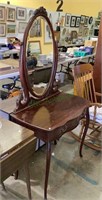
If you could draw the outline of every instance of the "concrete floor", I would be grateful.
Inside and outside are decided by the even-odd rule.
[[[50,172],[48,190],[48,200],[102,200],[102,166],[101,153],[84,146],[83,151],[83,158],[80,158],[78,152],[79,148],[79,144],[76,140],[71,137],[69,133],[67,133],[58,141],[57,145],[52,144],[52,154]],[[44,146],[36,152],[34,154],[30,161],[30,170],[31,182],[32,200],[43,200],[43,187],[44,183],[45,161],[45,157],[46,153],[45,152],[46,148]],[[23,168],[19,172],[19,176],[18,180],[14,180],[13,176],[10,177],[4,182],[6,187],[6,192],[0,187],[0,200],[7,200],[5,199],[12,200],[27,199],[27,193],[25,177]]]

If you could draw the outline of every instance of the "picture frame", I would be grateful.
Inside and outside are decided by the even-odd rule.
[[[52,35],[48,24],[45,20],[44,25],[44,35],[45,39],[44,37],[44,43],[47,44],[51,44],[52,42]]]
[[[19,22],[18,27],[18,32],[20,33],[24,33],[25,30],[27,25],[27,22]]]
[[[32,26],[29,32],[29,36],[32,37],[41,37],[42,33],[41,32],[41,18],[36,18],[36,19],[32,25]]]
[[[82,24],[80,24],[78,34],[78,36],[82,37],[83,35],[84,25]]]
[[[29,51],[30,49],[30,54],[33,55],[37,56],[42,53],[41,50],[41,44],[39,40],[37,41],[28,41]]]
[[[89,35],[89,28],[88,27],[84,27],[83,31],[83,35],[81,36],[86,37]]]
[[[70,27],[75,27],[76,25],[76,16],[71,16],[70,25]]]
[[[6,35],[6,23],[0,23],[0,37],[5,37]]]
[[[69,32],[69,28],[64,26],[65,27],[61,28],[61,31],[59,33],[60,42],[64,44],[66,40],[67,40],[70,34]]]
[[[69,27],[70,25],[71,14],[66,13],[65,18],[65,26]]]
[[[33,16],[34,12],[35,11],[30,9],[29,12],[28,16],[29,14],[29,18],[31,18]]]
[[[10,21],[15,22],[15,17],[16,13],[15,12],[15,8],[9,7],[7,7],[7,21]]]
[[[89,32],[89,36],[92,37],[93,33],[93,29],[90,29]]]
[[[85,15],[81,15],[81,17],[80,24],[84,24],[85,22],[85,18],[86,16]]]
[[[13,37],[7,37],[7,43],[13,43],[15,39],[15,37],[11,36]]]
[[[102,14],[102,10],[98,12],[98,19],[101,19]]]
[[[60,16],[60,26],[63,27],[65,26],[65,15],[64,14]]]
[[[76,17],[76,22],[75,26],[78,27],[80,26],[81,17]]]
[[[26,8],[17,7],[16,10],[16,16],[17,20],[24,20],[25,21],[27,16],[27,12]]]
[[[89,24],[92,24],[93,22],[93,17],[91,17],[93,16],[89,17]]]
[[[71,31],[71,37],[72,41],[73,39],[77,39],[78,34],[77,31]]]
[[[6,30],[7,34],[15,34],[16,32],[16,24],[7,24],[6,26]]]
[[[87,16],[85,16],[85,21],[84,26],[88,26],[89,21],[89,17]]]
[[[5,7],[4,6],[0,6],[0,21],[5,21]]]

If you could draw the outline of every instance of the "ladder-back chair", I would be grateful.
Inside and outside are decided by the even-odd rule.
[[[93,66],[90,64],[83,64],[75,66],[74,66],[73,70],[74,82],[74,91],[75,95],[80,96],[90,101],[90,106],[89,110],[90,116],[90,128],[87,135],[84,143],[88,146],[96,150],[102,150],[101,145],[102,140],[101,136],[102,126],[102,104],[97,102],[97,97],[100,96],[102,97],[102,94],[95,91],[95,89],[93,77]],[[72,134],[76,139],[80,140],[85,122],[85,118],[84,120],[81,124],[79,136],[77,132],[72,132]]]

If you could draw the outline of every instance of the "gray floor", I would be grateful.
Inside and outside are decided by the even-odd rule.
[[[79,147],[79,143],[71,137],[69,133],[67,133],[58,141],[57,145],[52,145],[52,157],[51,162],[49,182],[48,189],[48,200],[102,200],[102,168],[101,153],[93,150],[86,147],[83,148],[83,158],[80,158],[78,153]],[[39,151],[35,152],[30,162],[30,170],[31,182],[32,198],[34,200],[43,200],[43,186],[44,182],[45,162],[45,145]],[[5,199],[11,200],[28,199],[27,196],[26,183],[23,168],[19,172],[19,176],[18,180],[14,180],[13,176],[9,177],[5,182],[6,192],[0,188],[0,193],[1,195],[0,200],[7,200]]]
[[[49,182],[48,189],[48,200],[102,200],[102,166],[101,153],[84,146],[83,151],[83,158],[79,158],[79,144],[76,140],[71,137],[69,133],[67,133],[58,141],[57,145],[52,144],[52,154],[50,172]],[[30,170],[31,182],[32,200],[43,200],[44,172],[45,174],[45,155],[46,157],[45,151],[46,149],[44,145],[39,151],[35,152],[33,156],[30,161]],[[23,168],[19,172],[19,176],[18,180],[14,180],[13,176],[10,177],[4,182],[6,187],[6,193],[0,185],[0,200],[14,200],[27,199],[27,193],[25,176]],[[61,85],[60,89],[66,92],[73,93],[73,86],[70,82],[66,85]]]

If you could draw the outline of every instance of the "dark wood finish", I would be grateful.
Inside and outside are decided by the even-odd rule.
[[[55,82],[55,77],[57,65],[58,57],[58,51],[54,36],[53,28],[49,19],[48,19],[46,10],[42,7],[34,11],[34,16],[30,20],[25,31],[23,41],[21,48],[20,57],[20,76],[23,90],[23,94],[22,94],[17,102],[17,106],[15,112],[10,113],[10,120],[27,128],[34,131],[36,138],[43,140],[46,144],[46,169],[45,178],[44,195],[44,199],[47,200],[47,191],[49,172],[50,168],[51,152],[51,142],[56,140],[60,138],[64,133],[73,130],[77,126],[82,118],[86,116],[88,122],[85,124],[85,128],[83,132],[80,148],[80,156],[82,156],[82,150],[84,139],[86,135],[88,127],[89,122],[88,111],[89,102],[83,98],[72,95],[61,93],[58,90],[57,85]],[[35,93],[32,89],[28,79],[28,73],[26,67],[26,46],[28,34],[30,28],[35,19],[41,15],[47,22],[50,28],[52,34],[53,50],[53,65],[50,79],[46,89],[43,94],[39,95]]]
[[[37,136],[37,138],[41,139],[46,142],[51,141],[52,141],[59,138],[64,132],[69,131],[77,126],[84,110],[89,104],[88,101],[76,96],[58,92],[60,93],[55,95],[51,97],[41,101],[35,102],[31,105],[21,110],[10,114],[11,120],[28,128],[34,131],[35,131],[35,136]],[[69,127],[69,123],[70,121],[70,125]]]
[[[30,200],[31,198],[30,179],[29,172],[28,162],[30,158],[35,150],[36,144],[36,138],[34,137],[34,133],[31,131],[18,125],[1,118],[0,119],[0,126],[1,124],[0,133],[0,173],[0,184],[1,182],[4,186],[3,181],[6,179],[13,173],[17,170],[23,166],[25,166],[25,173],[27,181],[27,184],[28,196]]]
[[[28,23],[24,34],[23,41],[21,46],[20,57],[19,67],[20,73],[20,77],[22,85],[22,86],[24,93],[23,97],[23,101],[22,102],[22,97],[19,101],[19,103],[17,103],[17,109],[21,108],[27,105],[30,100],[30,96],[31,94],[32,98],[41,100],[42,99],[46,97],[52,93],[54,93],[53,92],[55,88],[53,86],[55,80],[55,76],[57,67],[58,55],[57,47],[55,39],[52,25],[47,15],[45,8],[41,7],[40,8],[35,10],[34,15],[30,18],[29,23]],[[43,17],[49,26],[51,33],[52,37],[53,49],[53,64],[51,74],[49,81],[49,84],[48,82],[47,87],[43,93],[44,94],[37,94],[32,88],[29,82],[28,73],[28,71],[26,65],[26,56],[27,40],[29,33],[29,31],[34,21],[37,17]]]
[[[46,145],[46,152],[47,150],[46,159],[46,167],[45,178],[44,191],[44,200],[47,200],[47,190],[48,180],[50,168],[51,154],[51,142],[47,142]]]
[[[86,111],[86,109],[89,105],[88,101],[82,98],[76,96],[63,93],[57,93],[57,94],[41,101],[39,101],[33,104],[33,102],[32,101],[32,105],[25,108],[20,111],[12,113],[10,115],[11,120],[16,123],[24,126],[34,131],[36,137],[42,140],[46,143],[46,171],[45,178],[44,195],[44,199],[47,199],[47,192],[48,180],[50,164],[51,156],[51,141],[54,141],[60,138],[65,132],[73,130],[79,123],[79,122],[86,114],[87,121],[82,137],[80,148],[79,153],[80,151],[80,156],[82,156],[82,150],[84,139],[86,135],[88,127],[89,122],[88,113],[88,108]]]
[[[95,60],[94,69],[94,75],[95,87],[97,92],[101,93],[102,89],[101,86],[102,88],[102,16],[101,18],[99,31],[98,42],[96,52]],[[102,98],[97,99],[101,102],[102,102]]]

